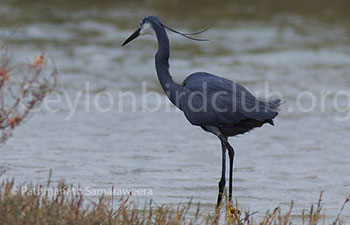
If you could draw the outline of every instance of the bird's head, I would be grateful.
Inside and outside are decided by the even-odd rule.
[[[203,30],[198,32],[185,34],[174,29],[162,23],[158,17],[156,16],[145,16],[140,22],[139,28],[122,43],[122,46],[124,46],[133,40],[140,36],[148,34],[155,34],[155,27],[163,29],[165,28],[168,29],[168,30],[181,35],[187,38],[198,41],[209,41],[206,39],[201,39],[190,37],[192,35],[196,35],[201,33],[209,29],[211,27],[206,28]]]
[[[138,37],[143,35],[150,34],[154,34],[154,29],[153,27],[157,25],[162,25],[158,17],[154,16],[145,16],[140,22],[139,28],[122,43],[122,47]]]

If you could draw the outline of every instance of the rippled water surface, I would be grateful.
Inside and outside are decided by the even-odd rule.
[[[229,139],[236,151],[234,193],[241,206],[263,214],[265,210],[280,206],[285,210],[294,199],[296,213],[316,202],[320,191],[324,191],[324,208],[330,217],[335,217],[342,203],[350,192],[350,144],[349,101],[345,94],[334,103],[337,91],[348,93],[350,85],[350,44],[349,21],[341,6],[314,13],[306,3],[305,10],[288,11],[282,6],[276,9],[244,4],[218,6],[217,13],[207,2],[196,13],[190,10],[191,4],[183,8],[178,4],[155,1],[132,3],[123,1],[109,5],[108,1],[97,4],[92,1],[76,3],[56,3],[8,1],[0,9],[1,36],[6,35],[17,26],[11,45],[17,61],[30,60],[43,50],[54,58],[60,73],[59,78],[58,95],[49,96],[50,106],[58,111],[54,113],[43,109],[29,121],[17,129],[14,135],[0,151],[0,168],[8,171],[2,176],[16,179],[20,182],[46,183],[49,169],[53,169],[53,179],[58,182],[62,177],[69,183],[98,188],[141,188],[152,189],[153,196],[133,197],[142,201],[151,198],[158,203],[200,202],[207,211],[213,210],[217,195],[217,183],[220,177],[221,159],[220,143],[215,137],[188,123],[182,113],[169,104],[162,92],[155,73],[154,56],[157,46],[153,36],[143,37],[124,48],[119,45],[138,25],[139,21],[144,15],[157,14],[169,25],[183,31],[193,31],[215,23],[215,26],[200,36],[211,39],[211,42],[194,42],[170,33],[171,47],[171,71],[176,80],[180,82],[189,74],[196,71],[206,71],[226,77],[242,84],[256,94],[265,92],[267,83],[270,91],[280,91],[284,96],[286,102],[273,127],[268,125],[244,135]],[[161,98],[161,104],[155,112],[143,112],[143,84],[151,93],[147,98],[147,104],[153,108]],[[109,106],[108,98],[101,92],[110,92],[115,104],[108,112],[102,112],[96,107],[95,100],[103,107]],[[136,93],[135,99],[119,99],[121,91]],[[71,113],[69,98],[77,104],[75,113]],[[301,103],[297,101],[299,94],[306,91],[312,94],[303,95]],[[328,92],[324,105],[321,96]],[[344,213],[350,220],[350,212],[348,208]],[[339,105],[345,111],[341,112],[335,108]],[[302,110],[311,107],[315,103],[313,110]]]

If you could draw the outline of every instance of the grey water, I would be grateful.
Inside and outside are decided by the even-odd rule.
[[[65,179],[67,183],[78,184],[82,187],[98,188],[143,189],[152,190],[152,195],[131,196],[140,203],[152,199],[158,204],[200,202],[204,210],[210,212],[214,208],[217,195],[217,183],[220,177],[221,161],[220,143],[215,137],[188,123],[182,113],[171,105],[163,94],[155,73],[154,57],[157,47],[154,36],[143,36],[123,48],[119,45],[138,27],[139,21],[145,15],[156,14],[168,25],[183,31],[197,31],[206,26],[215,24],[212,28],[199,36],[212,40],[208,42],[195,42],[170,33],[171,47],[170,69],[176,81],[180,82],[192,72],[204,71],[223,76],[244,85],[255,94],[277,91],[283,95],[286,102],[275,122],[275,127],[266,125],[242,136],[231,138],[230,142],[236,151],[234,182],[234,194],[241,207],[264,214],[268,210],[279,206],[286,211],[293,199],[296,215],[318,201],[319,192],[324,191],[323,198],[324,208],[329,218],[335,218],[343,201],[350,193],[350,122],[350,38],[349,19],[339,6],[315,13],[307,8],[288,12],[281,6],[280,11],[242,3],[219,7],[217,13],[207,1],[193,13],[189,10],[190,5],[181,8],[180,1],[165,3],[154,1],[121,2],[109,5],[108,1],[80,3],[46,3],[42,1],[4,1],[0,10],[1,38],[16,28],[10,46],[14,53],[14,60],[20,62],[30,61],[42,51],[53,57],[59,71],[59,81],[56,93],[49,96],[36,114],[24,124],[16,129],[13,136],[0,150],[0,170],[7,170],[1,178],[13,178],[18,182],[41,184],[47,182],[49,170],[53,169],[53,182]],[[350,220],[350,210],[348,206],[343,213],[344,217]],[[86,196],[92,200],[99,196]],[[145,100],[149,109],[145,110]]]

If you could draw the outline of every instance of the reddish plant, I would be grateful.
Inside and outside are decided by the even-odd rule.
[[[35,58],[32,63],[12,64],[10,56],[4,40],[0,48],[0,144],[4,143],[12,133],[15,127],[16,127],[28,118],[36,107],[40,104],[47,95],[55,89],[57,81],[57,70],[52,58],[43,54],[40,55]]]

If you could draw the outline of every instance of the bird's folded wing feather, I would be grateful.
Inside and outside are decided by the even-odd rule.
[[[252,95],[246,88],[228,79],[205,73],[196,73],[189,76],[183,83],[183,89],[187,94],[180,100],[181,108],[187,118],[192,124],[201,125],[235,124],[247,119],[252,119],[260,121],[263,121],[271,119],[277,115],[277,113],[267,108],[268,103],[260,100]]]

